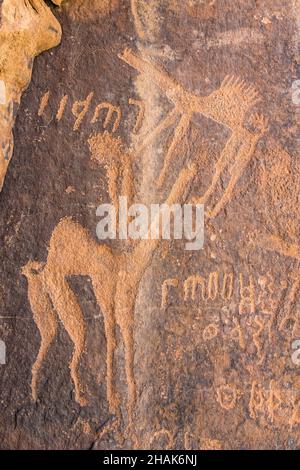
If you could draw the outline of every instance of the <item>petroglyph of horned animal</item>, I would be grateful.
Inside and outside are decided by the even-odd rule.
[[[13,151],[13,136],[12,131],[15,121],[17,110],[20,103],[21,95],[30,83],[34,58],[42,52],[58,45],[61,39],[61,26],[43,0],[4,0],[2,4],[1,13],[0,44],[0,192],[2,189],[4,180]],[[60,0],[53,0],[57,4],[61,4]]]
[[[174,104],[174,107],[160,123],[147,135],[137,152],[138,154],[156,137],[162,132],[176,123],[179,117],[179,121],[176,126],[173,139],[169,147],[165,157],[158,181],[158,187],[162,187],[164,183],[175,153],[176,149],[182,140],[188,129],[192,118],[195,113],[199,113],[233,130],[241,129],[241,125],[244,123],[247,112],[261,100],[255,88],[251,85],[247,85],[242,79],[233,76],[225,78],[219,89],[207,96],[202,96],[189,92],[178,82],[174,78],[170,77],[166,71],[137,56],[131,50],[127,49],[118,57],[140,73],[150,77],[153,81],[166,95]]]

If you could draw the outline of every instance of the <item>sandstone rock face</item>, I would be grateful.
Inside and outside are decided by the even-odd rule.
[[[300,447],[300,255],[298,214],[299,196],[299,43],[300,5],[298,0],[203,0],[188,1],[170,0],[71,0],[64,2],[54,0],[51,8],[42,0],[2,1],[0,41],[0,174],[2,191],[0,195],[1,240],[0,249],[0,448],[5,449],[294,449]],[[130,203],[205,204],[204,249],[191,251],[185,249],[186,239],[98,240],[96,233],[98,204],[113,203],[117,214],[122,212],[120,195]]]
[[[61,26],[43,0],[4,0],[1,7],[0,50],[1,61],[0,66],[0,128],[1,132],[0,161],[0,191],[1,191],[6,173],[13,151],[13,139],[12,128],[14,124],[22,93],[27,87],[31,79],[33,60],[40,53],[59,44],[61,36]]]

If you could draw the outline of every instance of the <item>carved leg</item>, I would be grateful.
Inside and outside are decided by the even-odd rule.
[[[36,315],[34,318],[36,324],[39,329],[41,337],[41,342],[39,352],[35,362],[32,368],[32,379],[31,383],[32,397],[35,402],[37,399],[37,390],[38,376],[41,366],[50,347],[55,337],[57,329],[57,320],[53,311],[52,311],[51,315],[47,316],[48,312],[50,311],[49,306],[45,306],[45,316],[41,319],[40,317],[38,321]],[[49,298],[47,294],[47,302],[50,304]]]
[[[171,162],[173,158],[174,152],[175,152],[187,131],[190,124],[191,115],[187,114],[182,115],[179,123],[175,130],[174,136],[172,141],[168,149],[160,175],[158,180],[157,187],[161,188],[165,180]]]
[[[75,296],[64,276],[60,273],[48,271],[45,278],[50,295],[54,306],[62,322],[74,345],[73,355],[69,366],[72,380],[73,380],[75,389],[75,400],[82,406],[86,406],[86,401],[82,395],[81,385],[77,370],[81,356],[84,350],[85,340],[85,325],[82,313]]]
[[[215,166],[215,172],[213,176],[212,181],[210,185],[206,191],[204,195],[199,198],[194,198],[193,201],[196,204],[206,204],[211,195],[213,194],[220,179],[222,173],[228,164],[230,164],[232,158],[236,151],[237,146],[239,143],[238,135],[234,132],[227,142],[224,148],[220,157]]]
[[[28,283],[28,296],[32,311],[35,323],[40,333],[41,341],[39,352],[35,362],[32,368],[32,379],[31,383],[32,397],[35,402],[37,399],[37,391],[38,375],[43,362],[51,344],[56,335],[57,325],[57,318],[51,304],[49,296],[45,289],[45,285],[43,279],[43,273],[36,273],[31,270],[33,263],[29,262],[22,270],[23,274],[27,277]],[[36,262],[34,266],[39,266]]]
[[[131,424],[134,407],[136,400],[136,386],[134,374],[134,309],[121,308],[116,310],[116,321],[120,328],[123,340],[125,357],[125,369],[127,381],[128,391],[128,404],[127,408],[129,421],[129,424]]]
[[[116,346],[115,323],[114,308],[112,302],[113,292],[105,292],[102,279],[94,275],[92,279],[94,291],[98,304],[101,308],[104,319],[104,323],[107,347],[107,358],[106,362],[107,366],[107,397],[109,405],[109,409],[112,414],[120,415],[120,401],[115,387],[114,378],[114,354]],[[103,298],[106,293],[107,301]]]
[[[170,112],[153,130],[149,132],[142,143],[138,148],[136,152],[138,156],[150,143],[153,139],[163,131],[169,127],[175,122],[178,115],[180,114],[176,108],[175,108],[170,111]]]
[[[215,218],[228,203],[231,199],[235,188],[237,184],[239,179],[245,170],[254,153],[258,139],[254,136],[248,133],[248,138],[246,141],[246,132],[245,135],[245,141],[242,143],[237,155],[234,163],[230,171],[231,175],[230,180],[223,194],[220,199],[212,210],[207,214],[211,218]]]

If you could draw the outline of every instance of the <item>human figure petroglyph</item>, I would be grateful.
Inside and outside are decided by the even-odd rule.
[[[34,58],[42,52],[58,45],[61,39],[61,26],[43,0],[4,0],[1,9],[0,52],[0,82],[2,90],[0,104],[0,192],[3,188],[4,179],[13,153],[13,136],[12,131],[15,121],[22,94],[30,83]],[[58,4],[58,0],[53,3]]]

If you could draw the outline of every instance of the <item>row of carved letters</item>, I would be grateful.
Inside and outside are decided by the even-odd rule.
[[[90,123],[93,124],[99,121],[102,111],[107,114],[103,116],[103,128],[106,129],[111,128],[113,133],[117,131],[120,125],[122,118],[122,111],[120,106],[114,105],[107,101],[99,103],[95,106],[93,116]],[[94,96],[94,92],[90,92],[84,100],[74,102],[71,107],[71,111],[75,119],[73,130],[76,131],[80,130],[82,124],[92,104]],[[129,98],[128,103],[137,109],[135,124],[133,130],[136,134],[141,128],[145,113],[145,105],[143,101]],[[65,114],[69,99],[69,95],[64,95],[59,102],[55,118],[59,123]],[[49,104],[51,94],[48,90],[42,97],[39,105],[38,114],[40,117],[44,115]]]

